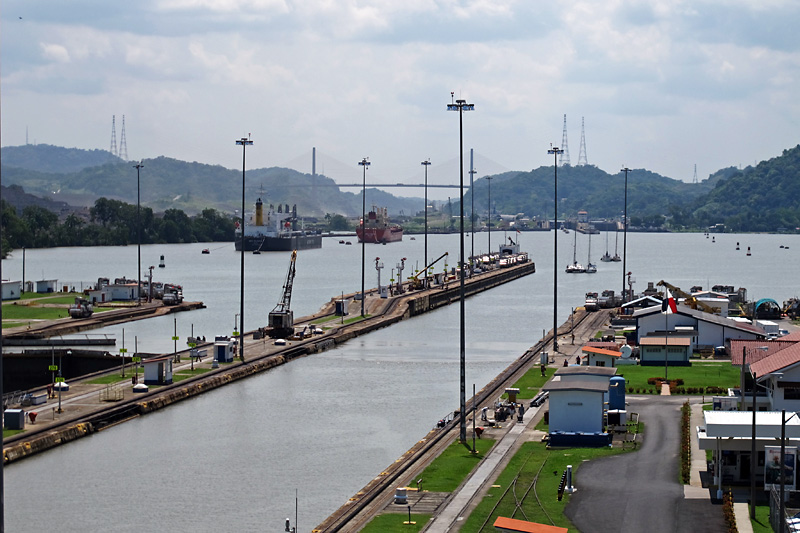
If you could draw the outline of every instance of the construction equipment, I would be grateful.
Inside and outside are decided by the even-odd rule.
[[[794,297],[784,302],[784,305],[782,311],[786,315],[793,320],[797,319],[800,314],[800,299]]]
[[[428,265],[423,269],[413,276],[410,277],[411,287],[414,290],[420,290],[424,288],[424,280],[426,276],[423,275],[428,271],[428,269],[434,265],[444,257],[448,256],[448,252],[446,252]],[[419,279],[421,275],[424,279]]]
[[[690,294],[683,291],[679,288],[661,279],[656,285],[666,287],[671,293],[684,299],[684,303],[690,307],[690,308],[712,314],[716,314],[721,312],[721,308],[711,306],[703,302],[698,300]]]
[[[290,264],[285,282],[283,288],[283,293],[281,299],[272,311],[268,314],[268,326],[267,330],[268,334],[271,338],[281,338],[290,337],[294,334],[293,313],[290,308],[290,304],[292,292],[293,281],[295,274],[295,267],[297,252],[295,249],[291,254]]]
[[[70,306],[68,311],[71,318],[75,318],[77,319],[90,317],[93,313],[93,308],[91,303],[87,299],[79,297],[76,297],[74,303]]]

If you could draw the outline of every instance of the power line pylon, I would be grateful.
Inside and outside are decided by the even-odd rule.
[[[581,137],[579,153],[578,166],[588,165],[585,140],[585,132],[584,117],[582,117],[581,126]]]
[[[110,151],[112,155],[117,156],[117,145],[116,141],[115,120],[115,115],[112,115],[112,128],[110,146]]]
[[[566,114],[564,114],[564,118],[563,127],[561,152],[559,158],[559,163],[561,166],[570,164],[570,160],[568,147]]]
[[[125,124],[125,114],[122,117],[122,127],[120,141],[120,155],[119,153],[120,158],[127,162],[128,159],[126,137]]]

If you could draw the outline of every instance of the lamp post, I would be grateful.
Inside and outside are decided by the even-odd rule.
[[[491,182],[493,178],[492,176],[486,176],[488,183],[488,200],[487,217],[488,239],[488,250],[491,266],[491,256],[492,252],[491,243]]]
[[[470,149],[470,183],[471,205],[471,244],[470,267],[470,271],[472,271],[473,263],[475,255],[474,252],[474,238],[475,224],[474,201],[474,174],[477,172],[474,167],[473,162],[473,149]]]
[[[427,256],[428,248],[428,212],[427,183],[428,167],[431,163],[430,158],[421,162],[425,169],[424,176],[424,193],[425,197],[424,216],[425,233],[424,238],[424,266],[425,270],[424,283],[424,287],[428,289],[428,254]]]
[[[235,141],[237,145],[241,145],[243,152],[242,193],[241,216],[241,257],[240,280],[240,318],[239,353],[241,362],[245,362],[244,353],[244,300],[245,252],[245,169],[246,147],[253,144],[252,140],[243,137]]]
[[[460,442],[466,443],[466,402],[465,397],[466,393],[465,376],[465,291],[464,268],[464,181],[463,154],[463,112],[474,110],[474,104],[470,104],[461,98],[452,103],[454,93],[451,91],[451,103],[447,105],[447,110],[459,112],[459,145],[460,179],[460,263],[459,267],[460,289],[460,410]]]
[[[625,289],[626,261],[627,226],[628,225],[627,212],[627,180],[630,169],[626,167],[621,168],[625,175],[624,198],[624,206],[623,223],[624,227],[623,252],[622,286],[622,304],[626,303],[627,299]]]
[[[779,533],[784,533],[786,521],[785,520],[785,490],[786,476],[785,453],[785,431],[786,423],[796,416],[797,412],[793,413],[787,420],[785,417],[785,409],[781,411],[781,441],[780,464],[781,471],[780,482],[780,504],[779,521],[780,519]]]
[[[755,373],[751,373],[753,382],[752,395],[752,415],[751,438],[750,475],[751,475],[750,492],[751,503],[750,504],[750,518],[755,520],[755,505],[756,485],[755,480],[756,458],[756,403],[757,381]],[[744,375],[742,371],[741,381],[742,409],[744,411]],[[742,369],[743,371],[746,363],[746,346],[743,346],[743,352]],[[765,351],[768,349],[767,345],[755,348],[756,349]],[[721,484],[721,474],[720,476],[720,486]]]
[[[141,304],[141,297],[140,293],[141,289],[141,233],[140,210],[140,169],[144,166],[141,162],[133,166],[137,171],[137,254],[138,258],[137,265],[137,306]]]
[[[58,400],[58,407],[57,411],[60,415],[62,412],[62,392],[63,386],[64,380],[63,382],[62,363],[61,351],[59,355],[58,378],[59,383]],[[70,359],[71,357],[72,351],[67,349],[67,354]]]
[[[365,194],[366,172],[367,168],[371,163],[369,162],[367,157],[361,159],[358,164],[363,167],[362,196],[361,240],[362,246],[361,271],[361,317],[365,318],[365,242],[366,238],[365,209]]]
[[[553,312],[553,350],[555,354],[558,350],[557,335],[557,273],[558,269],[557,262],[557,239],[558,235],[557,220],[558,203],[557,186],[557,177],[558,155],[564,151],[559,148],[551,146],[547,153],[554,155],[554,243],[554,276],[553,289],[554,293]]]

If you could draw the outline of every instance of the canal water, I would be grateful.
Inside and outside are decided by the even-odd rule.
[[[5,470],[5,509],[7,530],[118,531],[167,530],[219,531],[282,530],[286,516],[294,519],[296,490],[298,497],[298,531],[310,531],[459,405],[459,306],[453,305],[355,339],[334,350],[311,356],[9,466]],[[800,294],[796,273],[800,235],[715,235],[715,242],[701,234],[628,234],[628,265],[637,292],[662,279],[684,288],[722,284],[748,288],[749,299],[772,298],[779,302]],[[481,388],[553,327],[553,233],[507,234],[492,232],[492,249],[511,235],[536,261],[536,273],[466,300],[467,388]],[[125,348],[158,353],[172,351],[174,329],[183,343],[191,332],[208,337],[232,332],[239,308],[239,256],[230,245],[202,244],[142,246],[142,269],[154,264],[154,280],[183,284],[185,299],[205,301],[206,309],[125,324]],[[361,290],[361,247],[352,236],[350,246],[325,237],[322,249],[299,251],[292,303],[296,317],[310,314],[335,295]],[[99,277],[136,276],[136,246],[107,248],[65,248],[26,251],[26,280],[53,279],[69,286],[92,283]],[[563,322],[589,291],[622,290],[622,263],[600,263],[599,258],[605,250],[605,235],[592,236],[592,261],[598,265],[598,274],[564,274],[563,269],[573,258],[573,234],[558,233],[558,322]],[[280,297],[289,263],[289,253],[246,254],[245,330],[261,326]],[[380,277],[384,285],[405,256],[404,278],[423,264],[424,236],[405,236],[401,243],[366,246],[366,287],[377,286],[376,256],[385,264]],[[448,266],[457,264],[458,235],[433,235],[429,237],[429,259],[449,251]],[[17,251],[2,263],[4,278],[22,279],[22,257]],[[587,262],[588,235],[577,235],[577,260]],[[488,249],[488,234],[475,234],[475,252]],[[92,332],[115,335],[121,348],[122,325]],[[158,268],[160,254],[165,256],[166,268]],[[466,250],[469,255],[473,239],[466,238]]]

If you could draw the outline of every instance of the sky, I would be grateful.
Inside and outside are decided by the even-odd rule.
[[[87,149],[110,149],[114,115],[118,150],[124,116],[128,160],[162,156],[241,169],[242,149],[234,140],[247,136],[254,142],[246,150],[246,168],[281,166],[311,173],[311,148],[317,147],[317,169],[340,182],[360,182],[362,175],[361,159],[369,157],[368,184],[423,181],[423,160],[428,160],[429,183],[458,184],[461,131],[467,171],[469,148],[476,153],[475,176],[552,165],[551,145],[561,147],[565,114],[570,164],[580,163],[583,120],[586,162],[614,174],[623,166],[646,169],[684,181],[701,180],[722,167],[754,165],[800,143],[800,3],[795,0],[573,0],[542,2],[507,0],[143,0],[130,2],[102,0],[5,0],[0,15],[0,129],[2,146],[40,143]],[[475,105],[474,111],[460,113],[445,109],[453,97]]]

